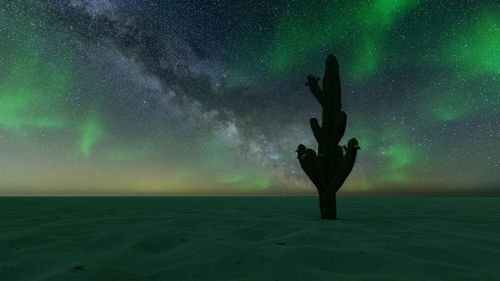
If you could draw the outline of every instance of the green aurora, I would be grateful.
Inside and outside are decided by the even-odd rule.
[[[53,3],[49,1],[7,2],[0,4],[0,141],[0,195],[189,194],[310,194],[314,192],[295,159],[296,144],[313,142],[307,120],[318,112],[312,97],[303,86],[308,73],[322,74],[324,56],[331,51],[340,57],[344,103],[348,114],[347,137],[357,137],[362,148],[352,174],[341,192],[383,192],[389,187],[398,192],[415,192],[419,185],[425,185],[425,191],[468,191],[478,187],[499,192],[500,144],[500,11],[494,1],[466,3],[405,0],[345,1],[279,1],[249,8],[243,2],[222,8],[212,3],[202,9],[187,1],[166,9],[158,2],[103,5]],[[184,24],[175,21],[176,17],[185,19]]]

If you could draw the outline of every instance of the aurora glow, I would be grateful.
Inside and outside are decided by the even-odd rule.
[[[90,154],[93,146],[99,142],[102,138],[104,134],[104,129],[98,118],[92,117],[87,120],[83,123],[81,130],[81,138],[80,149],[82,154],[87,158]]]
[[[0,84],[0,124],[2,128],[18,134],[27,134],[31,128],[47,129],[54,128],[59,129],[67,126],[69,121],[64,114],[58,113],[58,107],[62,106],[64,97],[69,94],[69,83],[71,79],[71,64],[59,57],[59,53],[67,51],[62,47],[57,47],[46,38],[41,37],[36,28],[26,24],[29,19],[25,16],[14,17],[3,17],[1,23],[5,28],[0,29],[0,36],[11,40],[5,40],[0,49],[2,57]],[[45,56],[40,55],[41,48],[45,52]]]
[[[500,9],[495,1],[427,1],[405,0],[343,1],[237,1],[230,4],[218,1],[98,0],[2,1],[0,8],[0,195],[185,194],[313,194],[315,190],[298,165],[294,151],[299,143],[314,144],[308,120],[319,115],[319,109],[304,83],[309,72],[321,77],[326,55],[333,52],[340,60],[344,107],[348,115],[346,138],[356,136],[362,148],[353,171],[340,193],[362,192],[475,191],[500,192]]]
[[[296,64],[301,62],[325,44],[339,45],[348,43],[354,45],[356,55],[349,66],[351,74],[355,77],[362,78],[376,71],[383,56],[381,51],[385,36],[398,19],[406,14],[417,5],[418,1],[414,0],[377,0],[365,3],[361,2],[357,5],[332,1],[321,1],[315,2],[299,1],[297,7],[289,7],[277,28],[274,46],[270,55],[272,69],[279,71],[287,71]],[[351,30],[353,34],[346,36],[346,30]]]

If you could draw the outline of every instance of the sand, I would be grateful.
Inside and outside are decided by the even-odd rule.
[[[134,280],[267,280],[271,281],[310,280],[455,280],[500,280],[500,198],[370,198],[342,197],[338,199],[340,221],[327,221],[319,219],[318,201],[315,197],[213,198],[0,198],[0,280],[115,280],[119,281]]]

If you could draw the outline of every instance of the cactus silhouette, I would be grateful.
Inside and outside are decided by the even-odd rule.
[[[306,84],[322,107],[322,121],[320,126],[316,118],[310,118],[310,125],[314,136],[318,144],[318,153],[302,144],[299,145],[297,151],[299,161],[302,168],[317,189],[319,194],[321,217],[323,219],[337,219],[336,198],[336,193],[341,187],[352,170],[356,158],[357,152],[360,148],[356,138],[351,138],[348,142],[347,146],[339,146],[339,143],[344,134],[346,125],[347,116],[345,112],[341,110],[342,106],[341,99],[341,87],[339,73],[339,65],[335,56],[331,54],[327,56],[324,76],[322,82],[322,88],[317,84],[320,79],[309,74]]]

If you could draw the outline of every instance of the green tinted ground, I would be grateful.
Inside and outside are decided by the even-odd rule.
[[[290,197],[281,198],[0,198],[0,280],[251,280],[496,280],[500,274],[497,266],[500,249],[498,238],[500,231],[499,198],[338,198],[341,219],[337,221],[320,220],[316,197]]]

